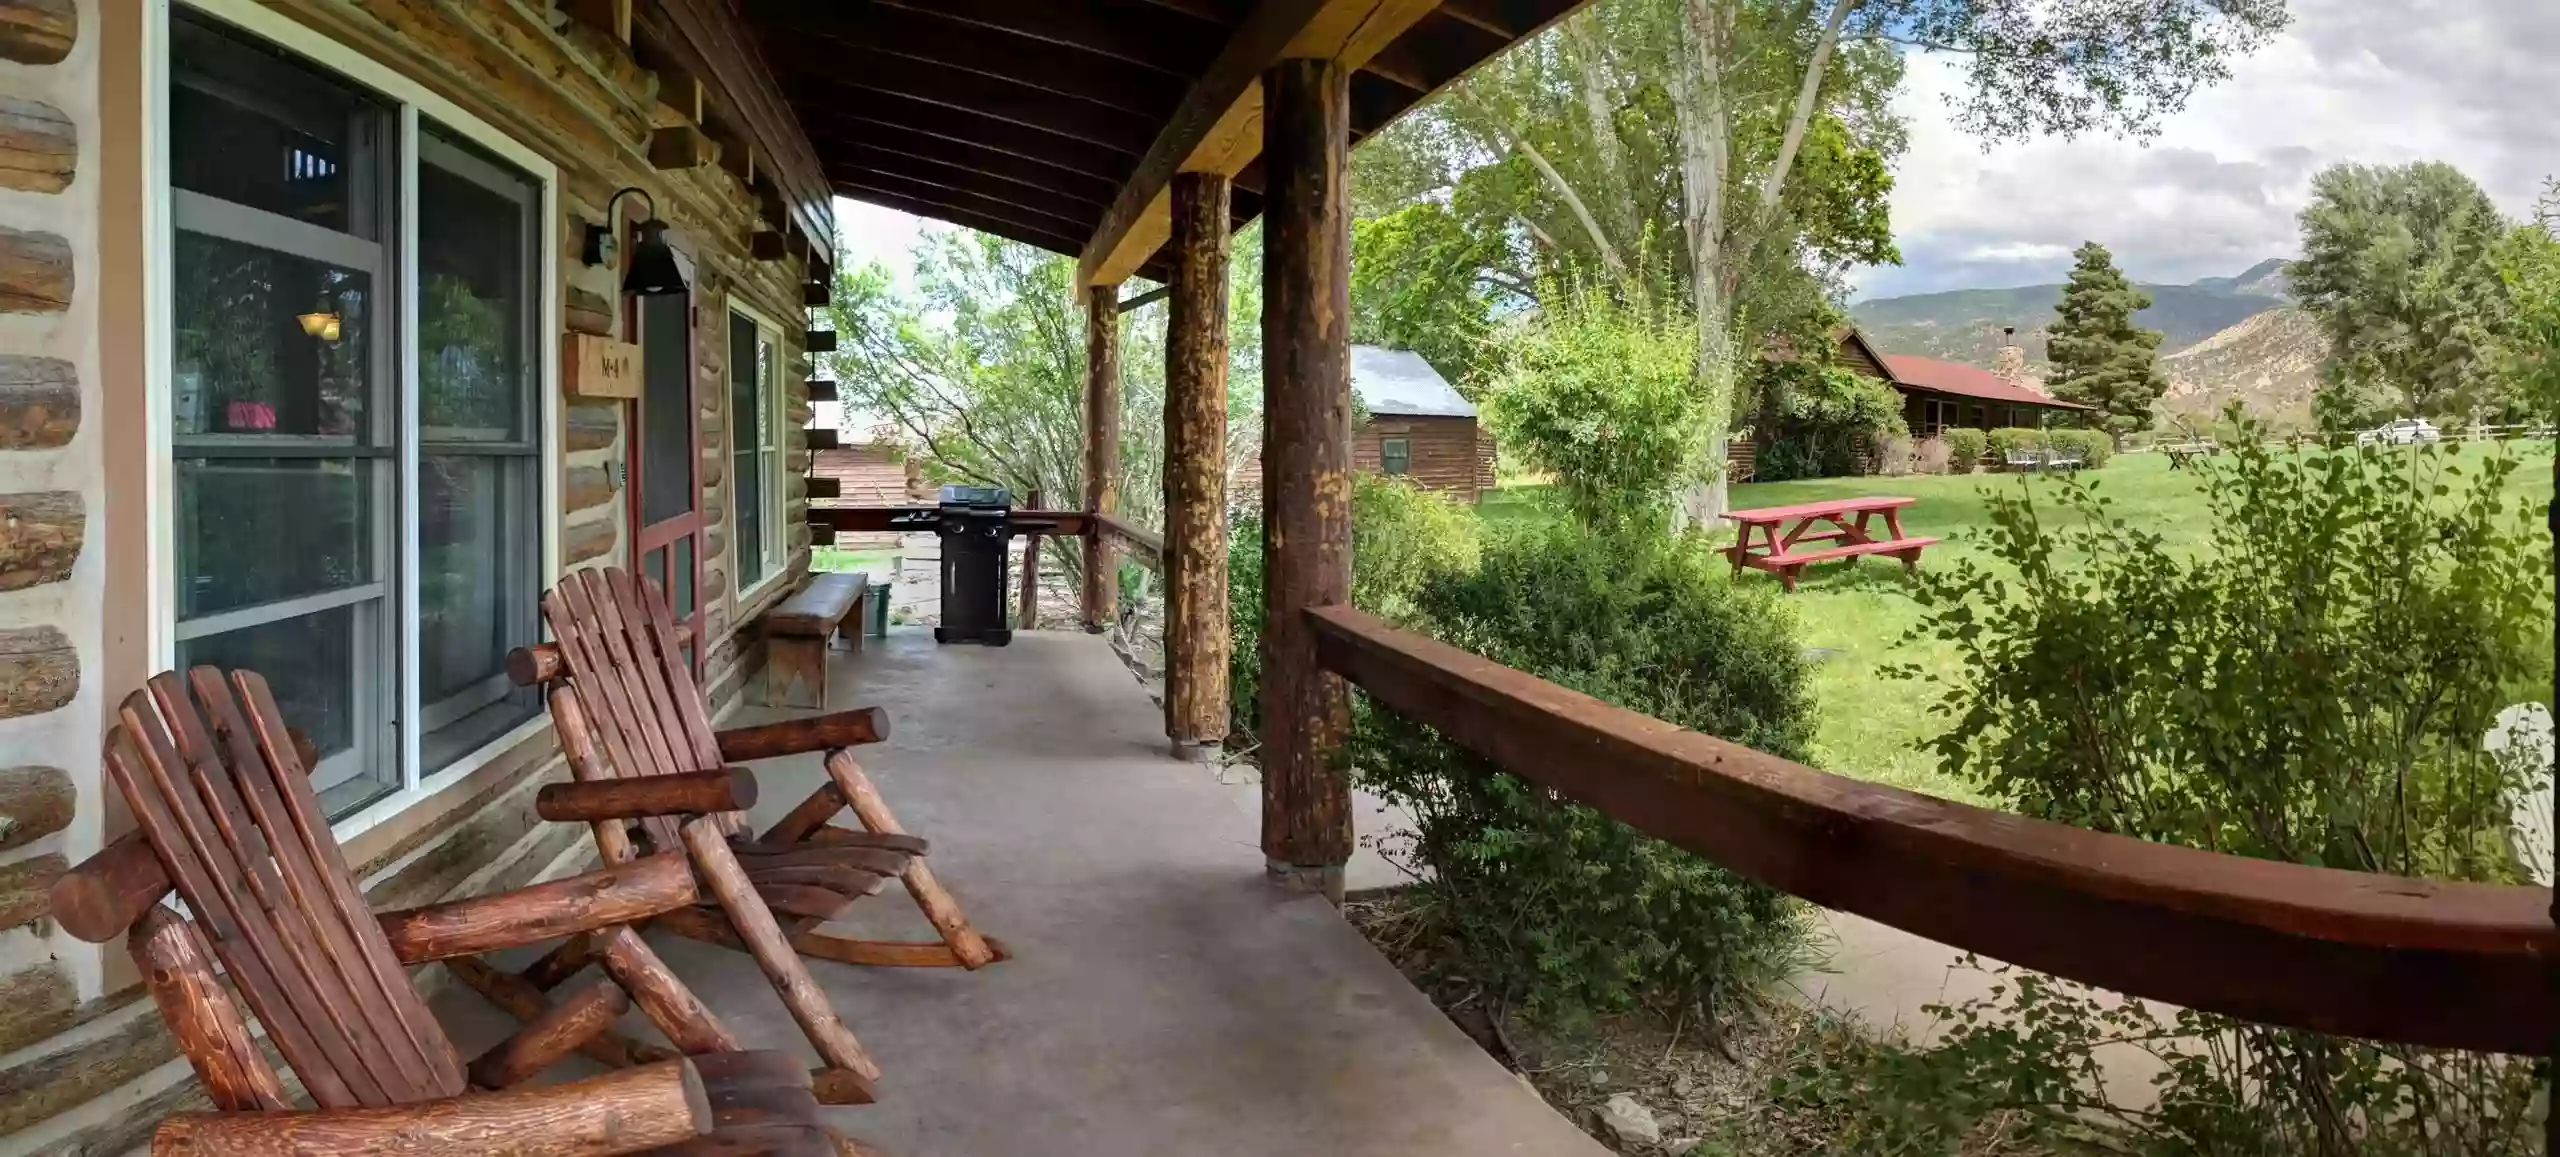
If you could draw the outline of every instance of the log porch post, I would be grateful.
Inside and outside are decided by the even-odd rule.
[[[1099,284],[1085,287],[1088,372],[1085,399],[1084,507],[1089,514],[1112,514],[1118,511],[1118,488],[1121,394],[1117,284]],[[1116,556],[1110,538],[1097,527],[1086,536],[1081,616],[1086,632],[1101,632],[1116,618]]]
[[[1228,541],[1225,516],[1228,340],[1227,336],[1229,178],[1214,172],[1177,173],[1171,184],[1171,251],[1173,260],[1166,358],[1163,580],[1166,588],[1166,705],[1168,737],[1176,757],[1215,762],[1228,729]]]
[[[1349,602],[1351,574],[1350,401],[1348,342],[1350,236],[1346,178],[1348,73],[1329,59],[1283,59],[1264,73],[1265,259],[1264,339],[1266,435],[1264,470],[1265,627],[1262,697],[1263,845],[1269,870],[1287,887],[1322,891],[1339,901],[1353,837],[1348,785],[1337,755],[1348,730],[1350,702],[1346,684],[1320,667],[1302,609]]]

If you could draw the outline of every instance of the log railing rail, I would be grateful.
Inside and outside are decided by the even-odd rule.
[[[1129,552],[1130,559],[1152,570],[1161,572],[1164,547],[1162,537],[1110,514],[1091,514],[1087,533],[1106,536]]]
[[[2131,995],[2272,1024],[2407,1044],[2543,1055],[2560,1035],[2559,947],[2548,888],[2428,881],[2229,856],[2069,827],[1839,777],[1609,705],[1340,605],[1305,611],[1321,663],[1383,703],[1515,773],[1742,874],[1814,902],[2018,965]]]

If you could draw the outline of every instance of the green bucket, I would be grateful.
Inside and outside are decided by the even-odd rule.
[[[885,637],[889,623],[889,613],[891,588],[889,582],[876,581],[868,586],[868,634],[873,638]]]

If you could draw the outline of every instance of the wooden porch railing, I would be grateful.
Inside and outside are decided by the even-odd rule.
[[[1089,516],[1094,531],[1109,538],[1126,549],[1132,559],[1151,570],[1162,573],[1164,545],[1161,536],[1121,520],[1113,515],[1096,513]]]
[[[1825,773],[1595,700],[1339,605],[1305,611],[1321,663],[1380,701],[1515,773],[1772,887],[1990,957],[2115,991],[2272,1024],[2416,1045],[2547,1055],[2560,1035],[2560,949],[2548,889],[2434,882],[2221,855],[2110,835],[1949,802]]]

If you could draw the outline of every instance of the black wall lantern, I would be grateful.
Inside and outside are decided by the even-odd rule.
[[[621,289],[624,294],[640,296],[681,295],[689,290],[672,250],[665,239],[666,223],[656,218],[653,199],[642,188],[630,187],[617,191],[607,203],[605,225],[587,224],[583,257],[588,265],[612,266],[619,258],[618,232],[614,226],[615,209],[624,196],[637,195],[649,202],[651,218],[639,225],[640,235]]]

